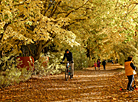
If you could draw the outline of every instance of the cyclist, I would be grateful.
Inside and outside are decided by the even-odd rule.
[[[74,65],[72,53],[67,49],[68,50],[65,50],[64,56],[62,60],[62,64],[65,59],[66,58],[67,58],[67,62],[69,62],[71,66],[71,78],[73,78],[74,72]]]

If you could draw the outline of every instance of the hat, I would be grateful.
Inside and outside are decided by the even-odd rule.
[[[69,51],[70,50],[66,49],[65,52]]]

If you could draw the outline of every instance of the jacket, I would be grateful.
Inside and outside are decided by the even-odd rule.
[[[63,59],[64,62],[65,58],[67,58],[67,61],[73,61],[73,57],[71,52],[69,50],[69,53],[65,53]]]
[[[106,65],[106,61],[104,60],[102,63],[102,65]]]
[[[99,60],[97,63],[97,67],[100,67],[101,62]]]
[[[97,63],[94,63],[94,67],[97,67]]]
[[[136,68],[132,62],[133,61],[126,61],[125,64],[125,72],[126,76],[128,76],[133,75],[133,71],[137,69]]]

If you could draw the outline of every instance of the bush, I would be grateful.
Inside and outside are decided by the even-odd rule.
[[[72,54],[73,52],[74,66],[75,71],[76,70],[80,70],[84,68],[87,68],[89,64],[88,65],[89,61],[86,55],[86,50],[83,48],[77,47],[73,47],[71,50]]]
[[[64,72],[66,67],[60,64],[61,59],[58,57],[61,57],[56,55],[58,54],[53,54],[47,53],[45,56],[42,52],[41,54],[41,58],[43,55],[43,57],[48,56],[50,58],[48,62],[46,67],[43,66],[43,64],[44,60],[36,60],[35,63],[35,74],[39,73],[40,76],[43,76],[53,74],[51,75],[55,74],[58,74],[62,72],[63,70]]]
[[[1,79],[0,84],[1,89],[3,87],[4,87],[15,84],[15,83],[19,83],[21,81],[25,81],[31,78],[32,72],[33,72],[33,68],[31,68],[32,70],[27,71],[27,69],[25,68],[19,68],[18,70],[17,66],[19,62],[18,59],[16,62],[18,62],[13,64],[13,62],[15,62],[14,60],[9,60],[11,61],[7,61],[7,65],[11,65],[13,66],[2,66],[5,68],[6,67],[6,70],[5,71],[1,71],[0,76],[0,81]]]

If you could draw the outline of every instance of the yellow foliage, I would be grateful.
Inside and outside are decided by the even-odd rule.
[[[138,10],[137,5],[135,8],[136,1],[132,1],[126,0],[129,2],[127,3],[123,0],[119,0],[118,2],[111,0],[103,0],[105,1],[97,0],[70,0],[55,0],[54,1],[48,0],[10,0],[4,1],[6,0],[1,0],[0,7],[1,12],[0,13],[0,34],[3,34],[3,38],[1,41],[1,43],[5,49],[7,48],[14,47],[16,44],[19,48],[23,44],[30,44],[36,42],[41,45],[40,42],[44,42],[42,44],[39,48],[39,54],[46,45],[50,42],[58,42],[57,44],[67,43],[71,46],[78,45],[82,45],[90,49],[91,55],[94,52],[100,53],[101,52],[108,52],[108,50],[113,50],[113,47],[125,41],[128,36],[126,30],[132,34],[133,34],[137,24],[134,20],[137,18],[137,14],[135,12]],[[11,43],[10,45],[6,44],[6,41]],[[107,48],[106,50],[102,50],[103,48]]]

